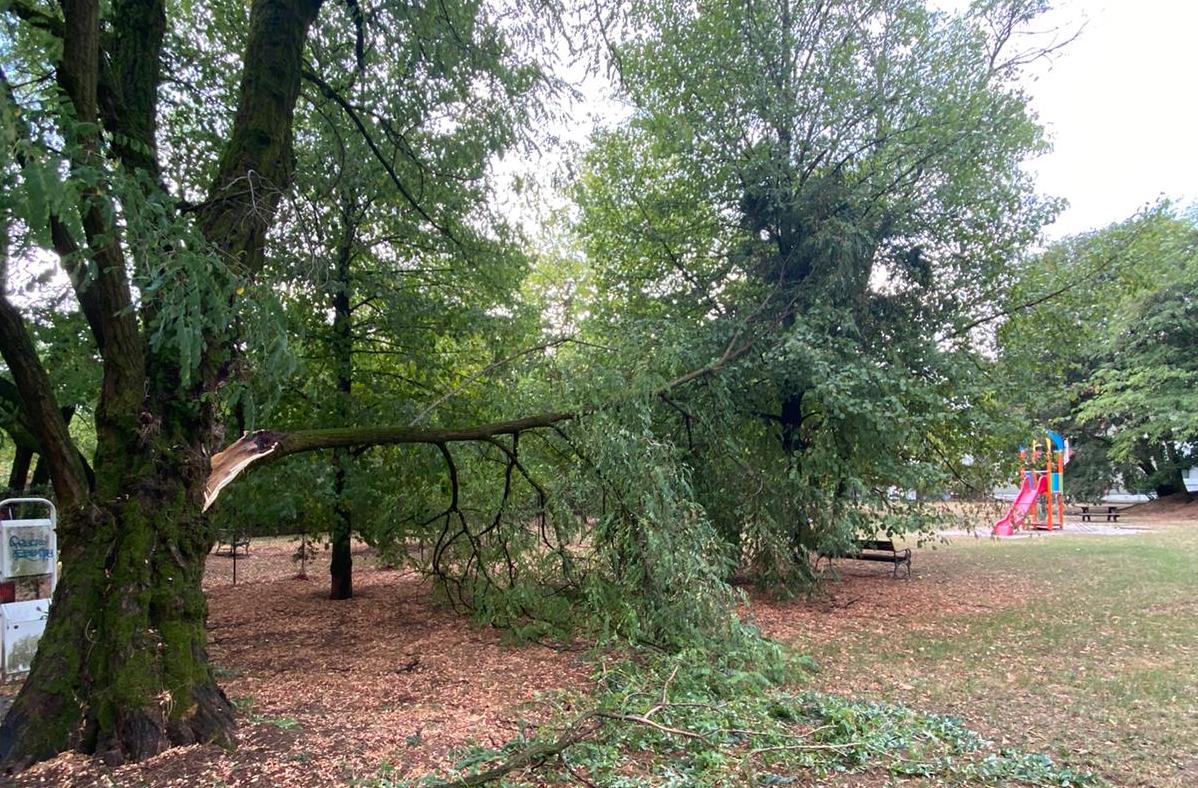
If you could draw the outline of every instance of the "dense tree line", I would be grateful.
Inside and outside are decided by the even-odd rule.
[[[1009,384],[1011,402],[1020,402],[1030,421],[1050,425],[1072,437],[1077,453],[1070,469],[1069,494],[1079,500],[1094,500],[1116,485],[1160,496],[1187,492],[1181,474],[1198,461],[1198,362],[1192,350],[1198,325],[1198,225],[1193,211],[1163,204],[1123,222],[1057,243],[1015,268],[1017,280],[1010,299],[1011,318],[1000,329],[1001,377]]]

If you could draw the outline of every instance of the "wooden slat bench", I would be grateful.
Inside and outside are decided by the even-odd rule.
[[[858,552],[839,556],[826,556],[822,555],[817,558],[824,558],[831,562],[833,558],[882,562],[893,564],[893,576],[898,579],[900,566],[906,568],[904,579],[910,579],[911,573],[912,552],[910,548],[897,549],[892,539],[883,539],[879,540],[856,540],[854,546]]]
[[[1092,517],[1101,514],[1100,510],[1092,512],[1091,509],[1097,510],[1103,508],[1100,506],[1080,505],[1081,513],[1081,518],[1083,522],[1092,522]],[[1105,513],[1107,522],[1118,522],[1120,514],[1119,508],[1115,506],[1107,506]]]

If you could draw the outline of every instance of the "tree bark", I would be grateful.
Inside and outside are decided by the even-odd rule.
[[[333,330],[333,350],[336,384],[336,404],[338,423],[343,426],[348,425],[350,419],[353,369],[352,356],[353,350],[350,267],[352,256],[353,232],[349,211],[344,211],[343,237],[331,286],[334,315]],[[334,474],[334,516],[332,528],[330,574],[330,598],[336,600],[348,599],[353,597],[352,576],[353,567],[351,546],[352,528],[350,504],[347,498],[346,483],[351,461],[348,447],[338,447],[333,452]]]
[[[35,488],[40,488],[46,485],[50,480],[50,465],[44,456],[39,455],[36,464],[34,465],[32,477],[29,482],[29,485]]]
[[[63,572],[52,602],[52,614],[26,682],[0,728],[0,755],[8,768],[20,768],[69,748],[100,754],[109,764],[149,757],[174,744],[205,742],[231,743],[232,707],[213,679],[205,649],[206,604],[200,582],[210,540],[197,512],[196,497],[178,483],[178,473],[146,473],[120,485],[131,491],[128,497],[116,502],[96,502],[84,509],[64,512],[59,524]]]
[[[15,448],[14,458],[8,482],[8,490],[13,493],[19,493],[25,490],[32,459],[34,453],[29,447],[18,445]]]

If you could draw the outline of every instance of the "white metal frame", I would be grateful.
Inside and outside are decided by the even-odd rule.
[[[25,623],[32,619],[15,617],[19,615],[28,616],[27,608],[33,605],[39,613],[48,614],[51,599],[57,584],[58,576],[57,517],[55,505],[48,499],[36,497],[22,497],[0,500],[0,511],[13,504],[39,504],[48,508],[49,518],[10,520],[0,520],[0,582],[12,579],[4,573],[8,563],[9,541],[6,534],[9,528],[49,524],[50,529],[50,596],[36,599],[0,604],[0,670],[6,679],[25,670],[10,671],[7,661],[8,648],[3,641],[10,627],[10,618]]]

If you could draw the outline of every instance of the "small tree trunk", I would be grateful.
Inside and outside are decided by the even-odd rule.
[[[350,420],[353,370],[353,327],[352,323],[350,267],[352,258],[353,228],[347,209],[343,217],[343,238],[339,247],[335,274],[331,282],[334,316],[332,340],[337,392],[336,407],[339,426],[346,426]],[[352,557],[351,550],[352,524],[349,503],[346,499],[346,484],[351,457],[347,448],[338,448],[333,451],[334,473],[334,519],[332,531],[331,582],[330,599],[348,599],[352,597]]]
[[[49,460],[40,450],[37,454],[37,461],[33,468],[32,478],[29,482],[29,486],[36,488],[41,488],[49,485],[51,480]],[[65,425],[69,426],[73,418],[75,407],[69,406],[61,409]],[[79,459],[90,482],[94,482],[93,474],[84,457],[80,454]],[[14,472],[17,467],[14,463]],[[24,483],[21,489],[25,489]]]
[[[41,488],[48,484],[50,480],[50,472],[49,465],[43,455],[39,455],[33,471],[32,477],[30,481],[30,486],[36,488]]]
[[[232,743],[234,719],[230,703],[216,684],[207,660],[205,621],[207,607],[200,583],[211,540],[198,513],[198,488],[193,496],[176,480],[157,475],[124,488],[138,491],[115,502],[95,502],[82,512],[64,512],[60,525],[62,575],[51,604],[53,609],[26,682],[0,728],[0,757],[11,770],[71,749],[98,754],[110,763],[144,759],[172,746],[201,742]]]
[[[13,463],[8,481],[8,490],[13,493],[19,493],[25,490],[33,454],[33,450],[25,446],[16,445]]]
[[[802,411],[805,391],[801,390],[796,393],[789,394],[783,398],[779,420],[780,428],[780,440],[783,451],[787,456],[792,456],[802,448],[802,424],[804,419]]]
[[[350,461],[349,449],[334,449],[334,461],[336,465],[334,481],[334,494],[335,498],[332,536],[330,572],[331,578],[330,599],[348,599],[353,597],[351,540],[352,534],[352,524],[348,503],[345,498],[346,467]]]

